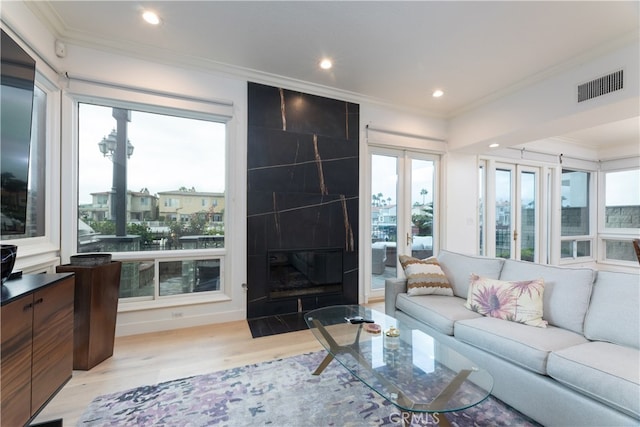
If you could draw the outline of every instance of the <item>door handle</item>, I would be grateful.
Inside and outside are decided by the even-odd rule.
[[[413,240],[413,237],[409,234],[411,233],[407,233],[407,242],[406,244],[407,246],[411,244]]]
[[[513,235],[513,240],[516,241],[517,241],[518,237],[518,233],[517,230],[514,230]]]

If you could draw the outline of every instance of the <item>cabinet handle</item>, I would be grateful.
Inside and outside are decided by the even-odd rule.
[[[23,308],[23,311],[26,311],[33,307],[33,303],[28,303],[30,304],[26,304]]]
[[[43,298],[41,298],[37,299],[34,303],[34,305],[40,304],[43,303]]]

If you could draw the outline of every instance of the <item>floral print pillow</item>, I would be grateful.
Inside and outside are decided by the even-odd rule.
[[[522,281],[503,281],[481,277],[475,274],[471,274],[468,296],[465,307],[482,315],[525,324],[538,327],[546,327],[548,322],[542,319],[543,311],[543,304],[544,282],[542,278],[534,280]]]

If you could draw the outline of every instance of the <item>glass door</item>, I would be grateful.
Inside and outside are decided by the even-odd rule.
[[[535,168],[526,168],[520,165],[518,168],[518,184],[517,184],[519,208],[517,218],[516,230],[520,230],[516,236],[516,258],[525,261],[535,262],[539,260],[539,241],[538,237],[539,231],[539,171]]]
[[[516,239],[515,222],[515,215],[516,209],[514,209],[515,197],[514,193],[515,187],[515,175],[514,167],[506,165],[495,169],[495,203],[494,207],[495,211],[495,252],[494,256],[507,259],[513,257],[515,247],[514,240]]]
[[[405,254],[422,259],[432,255],[434,248],[435,213],[436,187],[435,182],[437,162],[436,156],[413,152],[378,148],[372,149],[371,160],[371,267],[370,278],[371,294],[383,293],[385,280],[389,278],[402,277],[402,272],[399,263],[399,255]]]
[[[540,212],[539,208],[540,190],[540,173],[539,168],[508,164],[504,164],[489,162],[488,166],[481,165],[480,172],[480,179],[484,181],[485,191],[481,191],[480,210],[480,247],[482,255],[516,259],[534,262],[539,259]],[[485,237],[493,235],[494,239],[487,237],[485,246]]]
[[[435,161],[431,159],[424,159],[409,157],[410,166],[410,204],[411,208],[410,215],[410,238],[406,238],[411,246],[410,251],[410,255],[415,258],[424,259],[433,255],[434,217],[434,198],[435,188],[434,184],[435,172]]]
[[[401,159],[398,154],[391,153],[385,154],[371,154],[371,205],[370,209],[371,225],[371,289],[384,289],[384,280],[388,278],[397,276],[397,240],[398,232],[397,211],[399,171]]]

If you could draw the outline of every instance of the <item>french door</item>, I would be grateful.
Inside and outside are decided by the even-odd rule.
[[[433,254],[437,227],[437,186],[436,182],[438,162],[437,156],[411,151],[371,147],[370,164],[370,222],[371,226],[370,239],[370,282],[369,296],[383,294],[385,278],[402,276],[399,266],[398,256],[403,254],[425,259]]]
[[[481,226],[480,235],[480,254],[494,257],[507,258],[536,262],[540,261],[541,236],[541,222],[543,218],[541,183],[541,168],[514,164],[510,164],[487,161],[480,165],[480,221]]]

